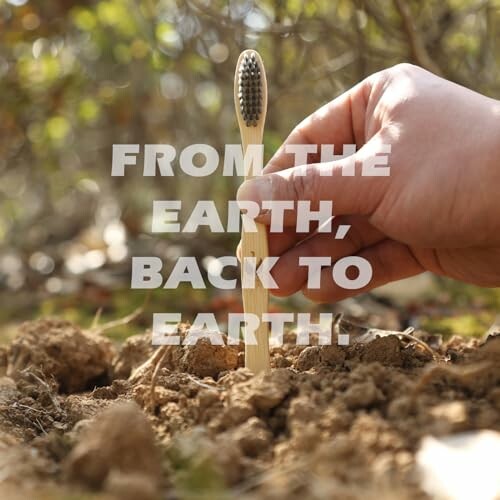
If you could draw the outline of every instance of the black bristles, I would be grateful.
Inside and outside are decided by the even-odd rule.
[[[238,83],[238,95],[241,114],[247,126],[256,126],[261,113],[262,98],[261,81],[261,71],[257,60],[255,54],[250,55],[246,54],[242,59],[239,70]]]

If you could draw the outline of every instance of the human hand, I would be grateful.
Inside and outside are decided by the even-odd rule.
[[[238,192],[238,199],[259,202],[266,200],[311,200],[313,210],[320,200],[333,200],[334,226],[348,223],[351,227],[344,240],[335,240],[330,233],[297,234],[293,215],[287,218],[284,233],[269,233],[269,254],[281,257],[271,272],[280,288],[270,291],[275,295],[286,296],[301,290],[312,300],[322,302],[336,301],[427,270],[434,273],[483,286],[500,286],[500,103],[409,64],[402,64],[372,75],[307,118],[296,127],[264,169],[264,175],[243,183]],[[322,269],[320,289],[306,289],[307,268],[298,265],[300,256],[328,256],[334,262],[350,254],[366,258],[373,265],[372,281],[362,290],[346,290],[335,284],[330,267]],[[307,166],[293,167],[293,155],[284,151],[287,144],[335,144],[337,153],[342,144],[355,144],[358,148],[354,156],[356,175],[350,177],[342,176],[342,167],[348,159],[319,164],[319,155],[309,155]],[[367,177],[360,174],[361,164],[379,151],[382,143],[392,145],[389,157],[390,177]],[[270,224],[270,214],[263,214],[255,220]],[[306,168],[306,176],[298,175],[298,168]],[[331,176],[320,176],[328,168]]]

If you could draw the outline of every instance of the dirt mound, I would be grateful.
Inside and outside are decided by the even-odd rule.
[[[110,341],[100,336],[82,330],[75,325],[67,321],[55,319],[47,319],[24,323],[20,328],[19,333],[12,343],[7,353],[7,374],[14,377],[21,371],[29,369],[39,369],[48,377],[52,377],[60,386],[61,391],[67,393],[77,392],[92,388],[97,385],[103,385],[109,381],[110,365],[114,354],[114,350]]]
[[[70,481],[79,483],[92,488],[118,493],[127,492],[127,498],[155,498],[159,495],[158,487],[160,482],[161,468],[160,456],[154,442],[154,433],[150,423],[137,405],[131,402],[125,402],[116,404],[101,413],[97,419],[89,423],[78,438],[77,442],[64,463],[65,476]]]
[[[415,467],[415,454],[423,435],[441,436],[474,429],[500,430],[500,337],[483,342],[455,339],[429,347],[424,332],[416,338],[380,335],[344,348],[336,345],[301,347],[295,346],[293,333],[287,334],[285,345],[271,349],[273,370],[255,377],[241,365],[242,347],[212,346],[204,340],[194,345],[152,349],[149,334],[130,338],[116,353],[106,340],[95,337],[66,322],[46,321],[23,325],[19,336],[8,349],[9,373],[0,383],[0,403],[5,410],[0,417],[0,463],[16,463],[0,483],[0,490],[22,485],[28,497],[30,488],[47,489],[59,498],[76,489],[97,491],[100,499],[155,498],[163,497],[192,498],[203,494],[207,498],[287,499],[318,498],[427,498],[419,485]],[[107,374],[110,383],[76,395],[65,393],[89,388],[90,381]],[[75,359],[83,359],[83,352],[88,366],[76,366]],[[79,354],[69,352],[68,343],[72,343]]]
[[[224,345],[213,345],[208,338],[201,338],[193,345],[183,345],[187,332],[185,325],[181,325],[178,332],[181,346],[166,346],[161,350],[162,356],[161,364],[173,371],[185,372],[201,377],[218,377],[220,373],[237,368],[241,361],[242,346],[235,346],[227,345],[227,336],[220,333],[220,337],[223,341]],[[113,362],[115,377],[120,377],[132,375],[136,379],[153,365],[147,362],[154,354],[155,350],[151,344],[151,333],[141,335],[136,335],[127,339]]]
[[[114,378],[121,379],[119,378],[125,379],[129,377],[134,369],[138,368],[143,363],[152,355],[155,350],[151,342],[151,333],[143,333],[145,334],[133,335],[126,339],[118,353],[115,356],[112,363]]]

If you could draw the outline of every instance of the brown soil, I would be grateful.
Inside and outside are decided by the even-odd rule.
[[[130,338],[118,349],[104,338],[62,320],[42,320],[23,324],[16,339],[0,355],[4,375],[0,380],[0,498],[61,499],[78,490],[86,498],[108,499],[205,498],[289,499],[320,498],[366,499],[375,498],[425,498],[415,468],[415,452],[422,437],[483,428],[500,430],[500,337],[491,337],[485,342],[455,338],[440,344],[422,332],[418,337],[433,346],[433,354],[414,341],[390,335],[347,347],[331,346],[297,347],[290,333],[284,346],[272,349],[272,372],[254,377],[242,366],[242,347],[214,346],[203,340],[196,345],[153,350],[148,333]]]

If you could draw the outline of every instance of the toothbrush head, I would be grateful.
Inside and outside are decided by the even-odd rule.
[[[238,71],[238,91],[239,107],[242,118],[247,127],[256,127],[262,114],[263,86],[262,69],[259,59],[254,51],[247,51],[241,59]]]

